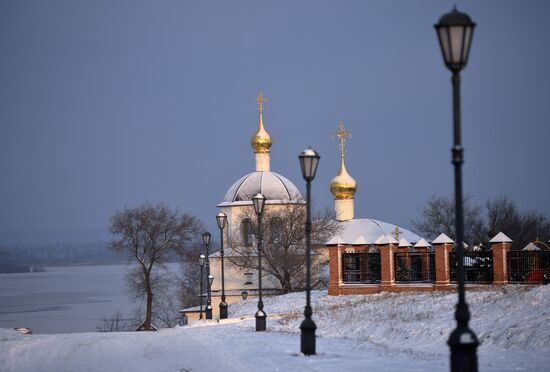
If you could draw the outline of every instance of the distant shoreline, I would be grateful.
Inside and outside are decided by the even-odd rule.
[[[0,274],[32,273],[37,272],[47,272],[49,268],[54,267],[87,266],[98,266],[121,265],[129,265],[134,263],[127,261],[125,262],[99,262],[77,263],[55,263],[44,265],[0,265]],[[166,264],[176,264],[179,262],[173,261],[171,262],[166,262]]]

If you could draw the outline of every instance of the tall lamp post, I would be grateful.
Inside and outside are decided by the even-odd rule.
[[[316,151],[309,148],[301,152],[299,156],[300,163],[303,177],[306,182],[306,220],[305,224],[306,240],[306,304],[304,314],[305,318],[300,326],[301,332],[301,352],[305,355],[314,355],[316,347],[315,332],[316,326],[312,318],[312,310],[310,302],[311,280],[311,182],[315,176],[320,157]]]
[[[262,249],[262,216],[266,198],[263,194],[257,193],[252,199],[255,212],[257,216],[258,226],[258,241],[257,245],[258,251],[258,282],[259,294],[258,309],[255,315],[256,321],[256,331],[266,331],[266,320],[267,316],[263,309],[264,305],[262,299],[262,265],[261,261]]]
[[[222,288],[221,301],[219,305],[220,319],[226,319],[228,316],[228,305],[226,301],[225,293],[224,278],[224,245],[223,232],[225,227],[227,223],[227,216],[222,211],[216,215],[216,219],[220,232],[220,241],[221,249],[220,247],[221,263],[221,272]]]
[[[199,320],[203,320],[203,270],[205,263],[205,255],[201,254],[199,257],[200,271],[200,289],[199,293],[200,297],[200,311]]]
[[[457,327],[452,332],[447,342],[451,351],[451,372],[463,371],[477,372],[478,368],[477,357],[477,347],[479,343],[475,334],[468,326],[470,315],[468,306],[465,300],[464,274],[463,217],[462,188],[462,178],[463,148],[461,144],[460,91],[460,72],[467,64],[474,29],[476,25],[467,14],[458,11],[456,7],[450,12],[443,15],[435,26],[445,65],[452,71],[453,101],[454,145],[452,149],[452,160],[455,172],[456,247],[458,263],[458,302],[456,307],[455,316]]]
[[[203,244],[205,245],[206,261],[206,270],[207,276],[209,280],[208,285],[207,301],[206,312],[206,319],[212,319],[211,293],[210,269],[209,258],[209,246],[211,239],[211,234],[208,232],[206,232],[202,234]]]

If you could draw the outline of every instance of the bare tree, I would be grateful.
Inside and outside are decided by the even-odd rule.
[[[132,325],[133,319],[125,318],[121,312],[117,310],[117,312],[113,314],[110,318],[105,318],[101,319],[101,324],[96,327],[97,332],[127,332],[132,330]]]
[[[115,212],[111,219],[110,230],[113,235],[113,239],[109,247],[115,251],[127,253],[129,257],[137,262],[138,267],[129,272],[127,278],[130,290],[137,298],[146,298],[146,313],[145,320],[139,329],[151,330],[153,311],[154,294],[155,290],[169,284],[156,270],[157,266],[161,267],[174,253],[183,254],[190,241],[196,236],[201,226],[200,222],[193,216],[169,208],[161,204],[154,205],[146,202],[141,206],[134,208],[128,208]]]
[[[416,230],[428,239],[433,239],[438,235],[443,233],[454,239],[455,235],[455,203],[454,198],[433,195],[427,202],[427,203],[419,212],[419,217],[411,221]],[[463,201],[464,229],[464,242],[471,244],[485,241],[485,229],[480,207],[473,204],[471,196],[467,195]]]
[[[276,278],[280,284],[284,294],[304,287],[305,261],[305,221],[306,213],[304,205],[285,205],[277,208],[266,208],[262,217],[262,270]],[[240,217],[240,229],[234,233],[231,244],[235,255],[229,258],[232,264],[244,270],[252,269],[258,270],[257,249],[258,230],[257,219],[252,206],[242,213]],[[314,245],[322,245],[337,232],[338,226],[334,219],[324,215],[316,215],[312,220],[312,241]]]
[[[200,240],[191,245],[190,247],[186,252],[181,263],[181,271],[183,275],[180,282],[179,289],[179,298],[181,306],[185,308],[198,305],[200,300],[200,294],[205,292],[207,278],[206,275],[206,271],[204,272],[203,283],[203,287],[202,292],[200,286],[200,272],[201,268],[199,264],[199,258],[200,254],[204,254],[204,246]]]
[[[493,200],[488,200],[486,204],[488,219],[488,226],[487,235],[489,239],[501,231],[513,240],[514,246],[520,249],[532,241],[539,239],[543,241],[550,239],[550,220],[540,213],[533,211],[520,211],[514,202],[505,196],[501,196]]]

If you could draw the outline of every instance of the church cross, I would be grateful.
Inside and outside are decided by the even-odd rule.
[[[399,240],[399,237],[402,233],[396,225],[394,232],[393,233],[394,237],[395,235],[396,240]]]
[[[263,105],[265,101],[267,101],[264,97],[262,93],[260,93],[257,98],[258,108],[260,114],[263,113]]]
[[[341,150],[341,154],[342,158],[344,158],[345,150],[345,144],[346,138],[351,138],[351,132],[346,132],[344,127],[344,123],[340,121],[339,125],[339,129],[338,132],[332,134],[331,136],[333,139],[337,139],[339,141],[339,145]]]

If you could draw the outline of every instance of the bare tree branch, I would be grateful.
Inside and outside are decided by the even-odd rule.
[[[165,279],[155,271],[156,266],[163,267],[164,263],[173,258],[175,254],[183,255],[190,242],[197,235],[202,224],[193,216],[170,209],[162,204],[152,205],[154,204],[146,203],[141,206],[134,208],[126,208],[121,211],[117,211],[111,218],[110,230],[114,237],[109,247],[118,252],[125,252],[138,263],[138,267],[128,272],[127,281],[131,293],[137,298],[146,299],[146,316],[144,322],[140,328],[150,330],[153,317],[154,292],[162,293],[162,287],[166,285]]]
[[[278,280],[284,293],[302,289],[305,285],[304,279],[305,273],[305,205],[284,205],[277,208],[266,209],[262,217],[262,233],[263,237],[262,244],[263,248],[262,253],[263,260],[262,269],[266,274],[270,274]],[[251,206],[240,215],[241,226],[231,238],[231,245],[235,254],[228,259],[235,266],[245,270],[258,270],[257,255],[257,244],[247,241],[246,228],[242,225],[243,221],[249,221],[251,230],[254,236],[254,242],[258,240],[258,231],[257,218]],[[333,218],[328,218],[324,215],[318,215],[313,218],[312,229],[312,240],[314,244],[322,245],[336,233],[338,226]]]

